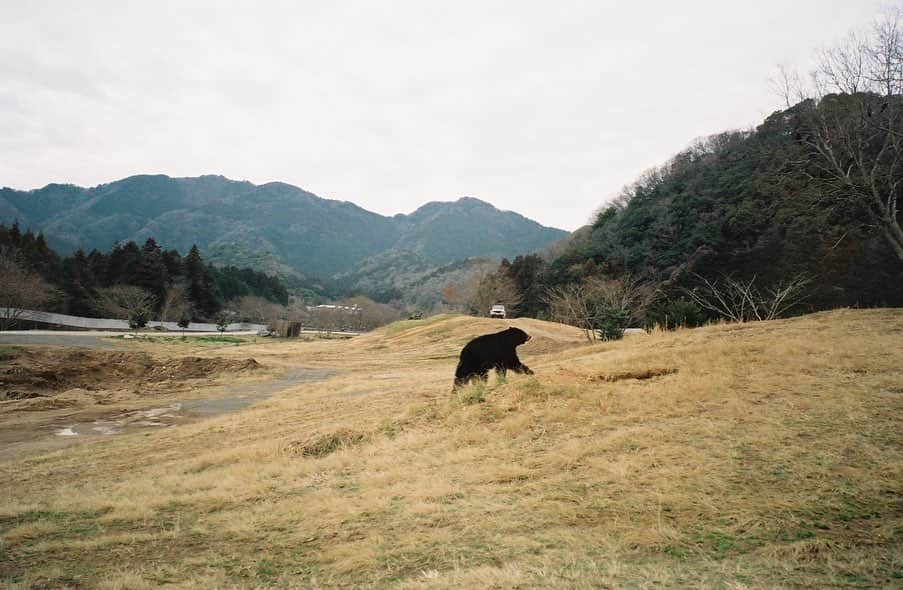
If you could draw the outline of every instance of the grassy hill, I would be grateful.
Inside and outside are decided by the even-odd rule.
[[[338,369],[341,373],[323,382],[300,386],[244,411],[163,430],[92,441],[54,453],[6,462],[0,492],[0,577],[27,587],[323,587],[466,588],[717,587],[734,588],[894,586],[903,572],[903,312],[841,310],[787,320],[635,335],[614,343],[588,344],[575,328],[528,319],[503,322],[455,315],[397,323],[347,342],[289,342],[224,348],[203,354],[254,359],[272,370],[297,364]],[[518,353],[537,373],[450,393],[457,352],[470,337],[515,324],[534,336]]]

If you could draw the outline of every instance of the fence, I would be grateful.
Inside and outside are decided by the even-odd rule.
[[[48,312],[5,308],[0,308],[0,317],[14,317],[20,321],[27,321],[56,326],[95,330],[129,330],[128,320],[117,319],[88,318]],[[266,328],[265,324],[241,323],[231,323],[226,327],[226,331],[255,331]],[[217,324],[193,322],[184,331],[189,332],[213,332],[218,331]],[[160,328],[170,331],[183,331],[175,322],[153,321],[148,323],[147,328]]]

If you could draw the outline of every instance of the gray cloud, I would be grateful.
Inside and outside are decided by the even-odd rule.
[[[382,213],[409,212],[426,201],[475,196],[549,224],[573,230],[620,187],[701,135],[754,124],[780,104],[766,83],[778,63],[807,65],[814,50],[867,23],[882,3],[867,0],[722,2],[415,2],[235,2],[0,2],[0,185],[31,189],[53,181],[92,185],[135,173],[156,172],[182,176],[215,173],[258,182],[281,180]]]

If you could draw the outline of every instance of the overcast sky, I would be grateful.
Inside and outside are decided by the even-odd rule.
[[[598,207],[646,169],[659,164],[701,135],[755,125],[782,103],[768,85],[779,62],[808,69],[815,50],[867,25],[887,1],[843,0],[491,2],[434,1],[306,2],[168,2],[0,0],[0,185],[29,190],[56,181],[91,186],[139,173],[162,173],[177,177],[215,174],[262,183],[279,179],[328,198],[347,200],[381,214],[409,213],[425,202],[473,196],[555,227],[572,230],[585,223]]]

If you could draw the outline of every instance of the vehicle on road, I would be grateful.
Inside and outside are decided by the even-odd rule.
[[[493,318],[506,319],[506,313],[504,305],[499,304],[495,304],[490,308],[489,313],[489,317]]]

